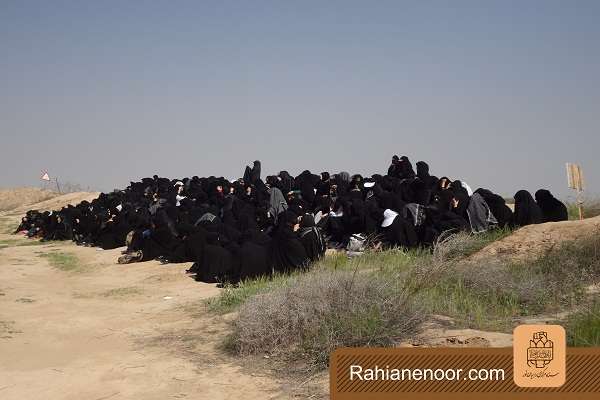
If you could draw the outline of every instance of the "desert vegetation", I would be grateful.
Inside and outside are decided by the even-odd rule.
[[[568,341],[569,346],[584,347],[596,347],[600,346],[600,301],[596,301],[588,307],[583,307],[582,310],[570,316],[567,323]]]
[[[76,272],[81,270],[81,264],[76,256],[72,254],[64,252],[49,252],[40,254],[40,256],[47,259],[50,265],[62,271],[69,272]]]
[[[519,262],[499,262],[492,260],[480,260],[474,263],[458,261],[454,267],[445,269],[442,277],[419,294],[423,304],[427,304],[429,312],[450,316],[466,327],[510,332],[520,318],[547,313],[557,313],[562,310],[573,309],[586,301],[586,287],[597,283],[600,279],[600,237],[591,237],[583,241],[566,243],[538,258]]]
[[[31,246],[42,245],[47,244],[47,243],[39,241],[40,240],[29,240],[9,239],[1,239],[0,242],[0,249],[3,248],[17,246]]]
[[[569,321],[560,321],[568,326],[570,343],[577,346],[594,345],[599,342],[600,322],[598,303],[592,303],[585,289],[600,282],[600,237],[594,236],[582,241],[566,243],[532,259],[517,262],[497,261],[490,259],[472,261],[469,256],[491,242],[510,234],[508,230],[479,235],[457,234],[441,238],[433,251],[418,250],[404,251],[400,249],[367,253],[360,257],[349,258],[344,254],[330,255],[307,272],[246,281],[236,286],[226,286],[219,296],[208,301],[209,310],[218,313],[238,312],[233,320],[232,334],[226,339],[227,349],[238,354],[275,354],[305,360],[311,367],[320,368],[326,367],[329,351],[341,346],[393,346],[418,333],[421,322],[436,314],[450,317],[457,326],[510,333],[514,327],[528,317],[567,311]]]
[[[583,212],[584,218],[590,218],[595,217],[600,215],[600,198],[588,198],[584,200],[583,207]],[[570,220],[578,220],[579,216],[578,205],[576,201],[568,201],[564,203],[566,204]]]

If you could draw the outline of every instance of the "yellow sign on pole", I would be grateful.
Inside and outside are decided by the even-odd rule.
[[[582,194],[584,190],[584,181],[583,172],[581,166],[577,164],[570,163],[566,163],[567,176],[568,180],[568,184],[569,188],[576,190],[577,194],[577,201],[580,220],[583,219],[583,201]]]

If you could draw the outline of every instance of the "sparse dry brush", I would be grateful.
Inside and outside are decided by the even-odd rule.
[[[432,254],[422,251],[407,252],[399,250],[367,254],[361,257],[333,263],[325,261],[306,274],[294,276],[277,289],[250,297],[241,307],[234,323],[234,332],[229,341],[234,350],[241,354],[267,353],[290,354],[306,359],[316,367],[322,367],[327,364],[329,353],[338,347],[353,346],[392,346],[414,334],[426,315],[416,294],[428,287],[451,268],[454,258],[448,256],[454,242],[463,240],[462,236],[456,238],[452,236],[439,243]]]
[[[234,331],[228,342],[233,350],[240,354],[268,353],[290,355],[304,359],[318,368],[326,366],[330,352],[339,347],[352,346],[392,346],[416,333],[418,326],[427,317],[420,294],[448,274],[458,259],[480,248],[490,239],[482,236],[476,238],[461,234],[443,237],[437,244],[433,252],[420,250],[412,251],[395,250],[367,253],[363,256],[350,259],[337,255],[324,260],[307,273],[286,277],[277,277],[275,286],[269,285],[263,280],[242,283],[239,288],[228,288],[220,299],[209,304],[216,310],[232,310],[228,305],[241,303],[238,315],[234,322]]]
[[[519,317],[571,308],[577,306],[585,297],[585,287],[600,282],[600,237],[596,235],[578,242],[566,243],[539,258],[517,263],[504,263],[492,259],[480,260],[475,263],[459,263],[421,294],[422,301],[431,312],[452,316],[457,322],[469,327],[510,331]]]
[[[295,353],[303,357],[307,357],[318,366],[326,365],[329,352],[340,346],[390,346],[397,340],[413,333],[422,319],[422,313],[411,297],[395,283],[385,278],[357,271],[334,271],[322,269],[294,278],[287,285],[272,292],[254,296],[242,306],[235,324],[232,343],[239,354],[264,353]]]
[[[239,354],[270,353],[302,359],[319,368],[326,366],[329,354],[335,348],[349,346],[392,346],[416,333],[421,322],[433,313],[452,317],[456,324],[474,328],[510,331],[522,316],[573,308],[585,301],[585,287],[600,282],[600,234],[585,240],[564,244],[539,258],[517,264],[490,260],[470,261],[469,256],[492,241],[507,235],[510,231],[498,231],[484,235],[455,234],[441,237],[432,252],[395,250],[369,253],[351,259],[338,255],[325,259],[307,272],[290,276],[278,276],[272,280],[261,279],[242,283],[239,288],[231,287],[210,304],[213,311],[230,312],[239,307],[232,334],[228,339],[229,347]]]

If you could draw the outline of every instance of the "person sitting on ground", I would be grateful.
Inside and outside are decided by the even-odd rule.
[[[545,189],[539,189],[535,194],[535,199],[543,214],[543,222],[553,222],[564,221],[568,220],[568,212],[567,208],[564,203],[554,197],[551,192]]]
[[[514,196],[515,203],[514,222],[516,226],[524,226],[532,224],[538,224],[543,222],[543,215],[541,210],[529,192],[525,190],[519,190]]]
[[[305,269],[308,265],[310,260],[302,243],[297,232],[298,226],[298,216],[293,212],[288,210],[281,215],[274,233],[271,245],[271,259],[274,271],[281,272],[290,272],[299,269]]]
[[[500,195],[496,194],[489,190],[483,188],[479,188],[474,192],[482,196],[489,207],[492,213],[496,218],[498,222],[498,226],[501,228],[508,227],[512,226],[513,222],[513,212],[506,204],[505,200]]]
[[[308,257],[313,262],[319,260],[324,256],[326,248],[325,241],[319,227],[315,227],[314,217],[310,214],[305,214],[301,217],[299,233],[300,239]]]

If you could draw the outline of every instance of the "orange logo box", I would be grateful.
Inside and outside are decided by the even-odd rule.
[[[514,329],[513,337],[514,383],[520,387],[561,387],[566,381],[566,334],[564,328],[558,325],[522,325]]]

